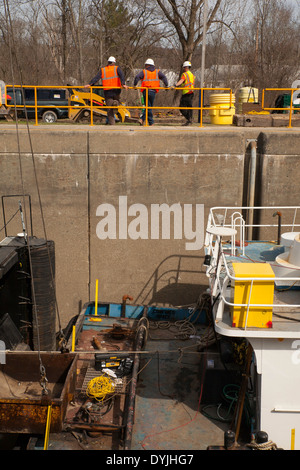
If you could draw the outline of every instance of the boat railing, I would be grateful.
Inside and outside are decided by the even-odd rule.
[[[228,224],[226,221],[227,218],[234,219],[236,223],[237,215],[241,221],[242,216],[244,220],[243,225],[244,234],[246,229],[250,227],[255,228],[274,228],[278,227],[278,224],[254,223],[248,224],[241,212],[265,211],[267,210],[279,212],[286,210],[293,211],[291,223],[282,223],[280,228],[288,228],[292,231],[298,227],[300,231],[300,206],[280,206],[276,207],[264,206],[260,207],[248,206],[244,206],[236,207],[238,206],[229,207],[220,206],[211,208],[209,212],[207,227],[233,227],[231,219]],[[212,237],[206,230],[205,241],[205,247],[208,248],[211,244]],[[298,217],[299,219],[298,223],[296,223]],[[229,212],[233,210],[233,213]]]
[[[272,210],[274,213],[275,207],[219,207],[210,209],[205,240],[205,252],[210,258],[210,262],[206,270],[206,274],[209,278],[212,297],[214,299],[218,298],[218,304],[216,312],[215,320],[221,320],[223,316],[225,307],[232,309],[238,307],[244,307],[246,310],[245,330],[247,327],[247,322],[249,309],[257,307],[264,308],[280,308],[295,309],[300,308],[300,304],[290,303],[285,302],[277,303],[275,301],[271,304],[255,303],[251,303],[251,295],[254,283],[266,282],[266,277],[236,277],[230,269],[230,265],[236,256],[237,261],[244,254],[245,242],[244,236],[247,225],[241,214],[248,210]],[[249,282],[249,295],[246,303],[234,303],[228,294],[228,288],[237,281]],[[297,211],[300,207],[281,206],[277,208],[279,211],[292,210],[291,222],[281,225],[293,231],[298,228],[300,229],[300,225],[297,221]],[[279,281],[300,282],[300,267],[299,269],[299,275],[280,277],[276,275],[272,279],[275,283]],[[213,232],[212,228],[220,228],[224,227],[234,229],[230,237],[230,242],[227,235],[226,241],[222,241],[222,230]],[[236,255],[236,236],[238,221],[240,225],[240,243],[239,247],[240,253]],[[276,227],[276,224],[252,224],[253,227]],[[230,216],[230,223],[225,223],[230,210],[234,212]],[[220,211],[224,211],[224,213],[220,215]],[[262,262],[269,263],[267,260]]]
[[[239,212],[234,212],[231,217],[231,218],[232,223],[231,224],[233,229],[237,231],[237,228],[239,224],[240,230],[240,246],[242,250],[242,253],[244,256],[245,252],[245,222],[241,213]],[[233,237],[231,247],[231,252],[233,256],[236,252],[236,234],[234,233],[232,237]]]

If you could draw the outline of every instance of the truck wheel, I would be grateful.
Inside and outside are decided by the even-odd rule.
[[[55,112],[50,110],[44,112],[42,116],[43,121],[47,123],[53,123],[57,121],[57,116]]]

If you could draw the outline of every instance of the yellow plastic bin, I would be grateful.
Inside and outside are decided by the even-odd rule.
[[[231,306],[232,327],[243,327],[272,328],[272,314],[273,310],[272,306],[265,306],[273,304],[274,290],[274,281],[275,275],[271,266],[266,263],[232,263],[233,272],[236,279],[232,284],[232,292],[231,299],[235,306]],[[250,306],[248,311],[247,306],[235,305],[238,304],[248,304],[251,292],[250,304],[255,304],[260,306]],[[243,278],[253,279],[253,285],[251,290],[251,280],[243,280]],[[263,280],[257,280],[257,278],[263,278]],[[246,324],[247,317],[247,326]]]
[[[233,121],[233,117],[235,113],[235,97],[232,93],[230,102],[230,93],[221,93],[219,94],[214,94],[210,95],[209,100],[210,107],[211,109],[209,110],[210,120],[212,124],[221,125],[231,125]]]
[[[242,109],[243,103],[258,103],[258,90],[257,88],[249,87],[243,87],[239,90],[238,101],[238,114],[242,114]]]

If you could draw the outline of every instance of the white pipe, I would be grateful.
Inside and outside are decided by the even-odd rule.
[[[249,179],[249,201],[248,205],[251,207],[255,206],[254,205],[255,191],[256,167],[257,156],[256,149],[256,142],[257,141],[253,140],[250,142],[251,150],[250,172]],[[247,237],[251,241],[253,237],[253,209],[250,209],[248,215],[248,225],[249,225]]]

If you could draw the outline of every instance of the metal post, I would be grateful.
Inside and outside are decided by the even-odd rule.
[[[248,204],[250,208],[248,214],[248,231],[247,236],[250,241],[253,237],[253,217],[254,215],[253,208],[255,204],[255,187],[257,158],[256,147],[256,139],[248,141],[250,142],[251,152],[250,168],[249,175],[249,199]]]
[[[206,39],[207,19],[207,0],[204,0],[204,10],[203,29],[202,49],[202,53],[201,72],[201,88],[205,87],[204,86],[204,81],[205,63],[206,43]]]
[[[290,128],[292,127],[292,122],[293,106],[293,90],[291,90],[290,101],[289,119],[289,123],[287,127]]]
[[[34,94],[35,110],[35,125],[39,126],[38,125],[38,120],[37,103],[37,88],[38,87],[34,86]]]
[[[48,450],[49,439],[51,422],[52,409],[52,405],[49,405],[47,411],[47,416],[46,427],[44,443],[44,450]]]
[[[92,97],[93,91],[93,87],[91,87],[90,96],[90,119],[91,119],[90,124],[91,126],[95,125],[93,123],[93,101]]]
[[[248,316],[250,307],[251,297],[253,285],[253,280],[251,280],[249,296],[247,306],[247,310],[245,322],[245,331],[247,327]]]
[[[202,90],[204,86],[205,61],[206,47],[206,39],[207,19],[207,0],[204,0],[204,7],[203,28],[202,49],[201,73],[201,82],[200,86]],[[199,98],[199,107],[201,108],[203,105],[203,95],[200,91]],[[202,117],[202,109],[200,109],[198,115],[198,122],[200,122],[200,112],[201,114],[201,119]]]
[[[148,87],[145,88],[146,92],[146,96],[145,109],[145,126],[148,126],[148,89],[149,91]]]

